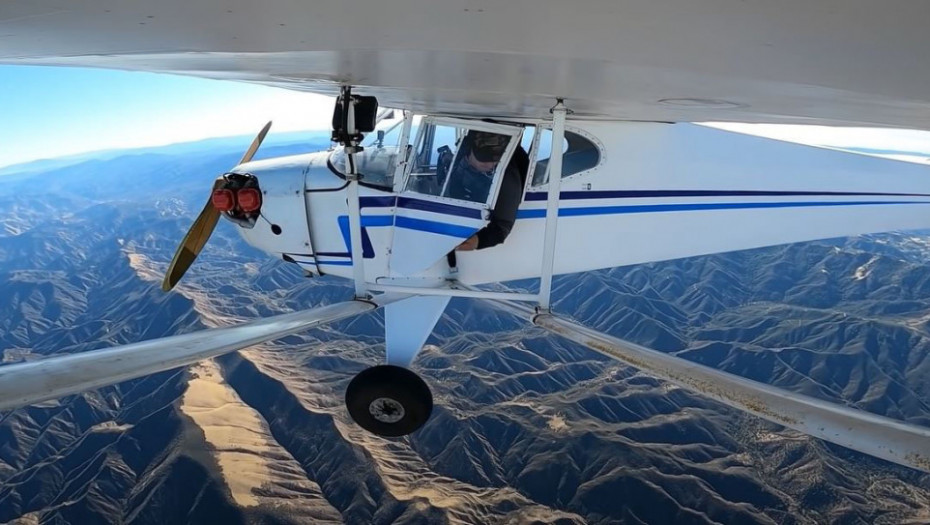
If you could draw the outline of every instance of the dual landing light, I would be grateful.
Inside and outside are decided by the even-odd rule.
[[[260,191],[256,188],[246,188],[234,189],[220,188],[213,191],[211,198],[211,202],[216,209],[222,212],[240,212],[246,214],[250,214],[260,210],[262,201]]]

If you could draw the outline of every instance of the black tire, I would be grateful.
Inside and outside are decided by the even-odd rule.
[[[421,428],[430,417],[433,401],[429,387],[417,374],[405,368],[392,365],[380,365],[364,370],[354,377],[346,391],[345,400],[348,411],[353,420],[361,427],[377,435],[384,437],[397,437],[407,435]]]

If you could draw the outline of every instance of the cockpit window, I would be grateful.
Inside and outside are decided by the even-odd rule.
[[[506,165],[502,166],[500,161],[509,150],[513,135],[481,130],[482,123],[461,122],[454,123],[429,122],[418,136],[411,167],[404,191],[480,204],[487,204]]]
[[[402,149],[399,144],[404,120],[402,112],[394,110],[394,116],[386,118],[379,122],[374,132],[368,134],[362,142],[363,151],[355,155],[356,169],[361,177],[361,183],[389,190],[393,189],[394,175],[398,154]],[[348,158],[341,146],[330,155],[330,163],[337,172],[344,176],[347,171],[346,164]]]
[[[600,153],[597,145],[582,135],[566,130],[563,145],[563,152],[562,179],[593,168],[600,162]],[[540,186],[548,183],[548,166],[551,155],[551,148],[552,134],[550,129],[543,129],[540,136],[538,158],[533,177],[532,186]]]

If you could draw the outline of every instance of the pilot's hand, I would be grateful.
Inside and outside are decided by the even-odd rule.
[[[478,245],[478,238],[477,234],[473,235],[456,247],[456,251],[472,251],[477,249]]]

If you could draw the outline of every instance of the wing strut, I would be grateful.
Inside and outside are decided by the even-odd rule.
[[[767,420],[841,446],[926,472],[930,472],[930,428],[910,424],[780,389],[679,358],[601,333],[548,313],[538,314],[528,307],[507,301],[489,300],[494,306],[522,317],[529,317],[534,324],[605,355],[626,363],[646,373]]]
[[[403,295],[385,294],[368,301],[355,300],[258,320],[230,327],[212,329],[109,348],[15,364],[0,367],[0,410],[11,409],[88,390],[187,365],[263,342],[276,339],[325,324],[364,313],[407,297]]]
[[[548,312],[550,308],[550,299],[557,232],[561,180],[562,176],[564,129],[567,110],[561,98],[552,110],[553,116],[548,183],[543,256],[540,283],[538,308],[540,312]]]

